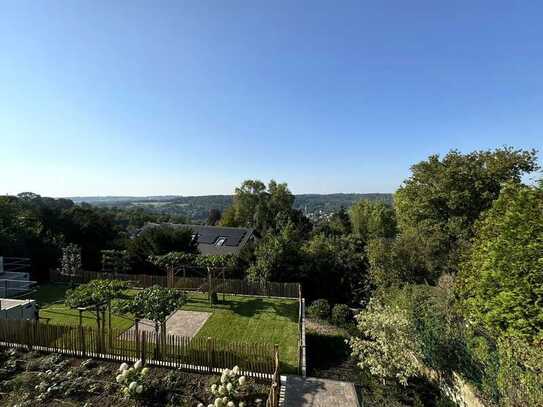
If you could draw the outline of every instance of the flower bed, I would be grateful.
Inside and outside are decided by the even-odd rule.
[[[151,367],[144,371],[144,367],[129,365],[120,370],[120,363],[89,359],[80,359],[57,354],[45,354],[37,352],[28,352],[18,349],[1,349],[0,354],[0,404],[21,407],[34,406],[102,406],[113,405],[117,407],[140,406],[186,406],[197,407],[200,403],[206,406],[215,403],[216,398],[211,392],[211,386],[221,382],[221,377],[201,374],[183,372],[173,369]],[[264,406],[269,387],[268,382],[257,382],[248,378],[244,402],[246,407],[257,406]],[[120,380],[119,375],[130,368],[135,368],[129,373],[124,373],[128,380]]]

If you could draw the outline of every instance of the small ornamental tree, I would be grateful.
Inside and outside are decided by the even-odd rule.
[[[130,271],[130,258],[126,250],[102,250],[102,270],[105,272],[122,273],[126,273]]]
[[[111,336],[111,304],[114,299],[122,298],[124,290],[128,288],[128,283],[117,280],[93,280],[88,283],[79,286],[66,292],[65,304],[71,308],[80,309],[80,317],[83,308],[93,308],[96,314],[97,331],[102,333],[101,338],[105,333],[105,312],[108,311],[109,317],[109,328],[108,330]]]
[[[166,320],[171,313],[183,306],[186,302],[186,297],[184,293],[174,289],[157,286],[153,286],[140,291],[133,297],[122,302],[121,306],[125,311],[129,311],[138,319],[145,318],[155,322],[155,331],[157,342],[162,331],[161,339],[165,339],[166,333]],[[158,351],[158,342],[157,344],[157,353]]]
[[[72,278],[78,274],[82,268],[81,252],[81,248],[74,244],[69,244],[62,249],[62,254],[60,271],[61,275],[73,277]]]
[[[407,381],[410,377],[415,376],[419,373],[420,364],[418,358],[421,352],[413,331],[407,311],[399,307],[383,305],[378,302],[371,300],[367,308],[356,317],[358,329],[362,332],[360,337],[352,337],[349,341],[353,356],[358,360],[358,366],[369,370],[371,374],[381,378],[384,383],[387,378],[394,378],[403,385],[407,385]]]

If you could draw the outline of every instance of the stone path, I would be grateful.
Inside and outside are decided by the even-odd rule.
[[[360,407],[354,385],[350,383],[324,379],[294,376],[287,376],[285,398],[283,407]]]
[[[166,329],[168,334],[189,337],[194,337],[205,323],[211,314],[206,312],[186,311],[178,310],[169,317],[166,322]],[[144,319],[139,322],[139,331],[154,332],[155,326],[153,321]],[[133,332],[135,329],[134,325],[125,332]]]

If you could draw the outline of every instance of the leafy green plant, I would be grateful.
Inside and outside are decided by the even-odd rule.
[[[307,307],[307,313],[310,317],[318,319],[327,320],[330,316],[330,312],[331,310],[329,302],[325,299],[319,299],[314,301],[311,305]]]
[[[391,378],[406,386],[408,379],[419,374],[420,364],[419,360],[421,353],[420,345],[415,336],[406,309],[386,305],[372,299],[366,309],[356,316],[360,336],[350,338],[349,343],[353,355],[358,361],[358,367],[367,368],[371,373],[384,381]]]
[[[345,326],[352,322],[353,318],[353,314],[350,308],[345,304],[337,304],[333,306],[331,316],[331,322],[336,325],[342,327],[340,326]]]

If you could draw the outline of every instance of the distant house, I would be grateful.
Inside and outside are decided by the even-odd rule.
[[[218,255],[237,254],[246,245],[250,242],[255,241],[256,237],[254,229],[250,228],[223,227],[219,226],[196,225],[182,224],[177,224],[167,223],[168,226],[191,229],[193,232],[193,238],[197,240],[199,252],[203,255]],[[147,224],[144,228],[157,226],[160,224]]]

